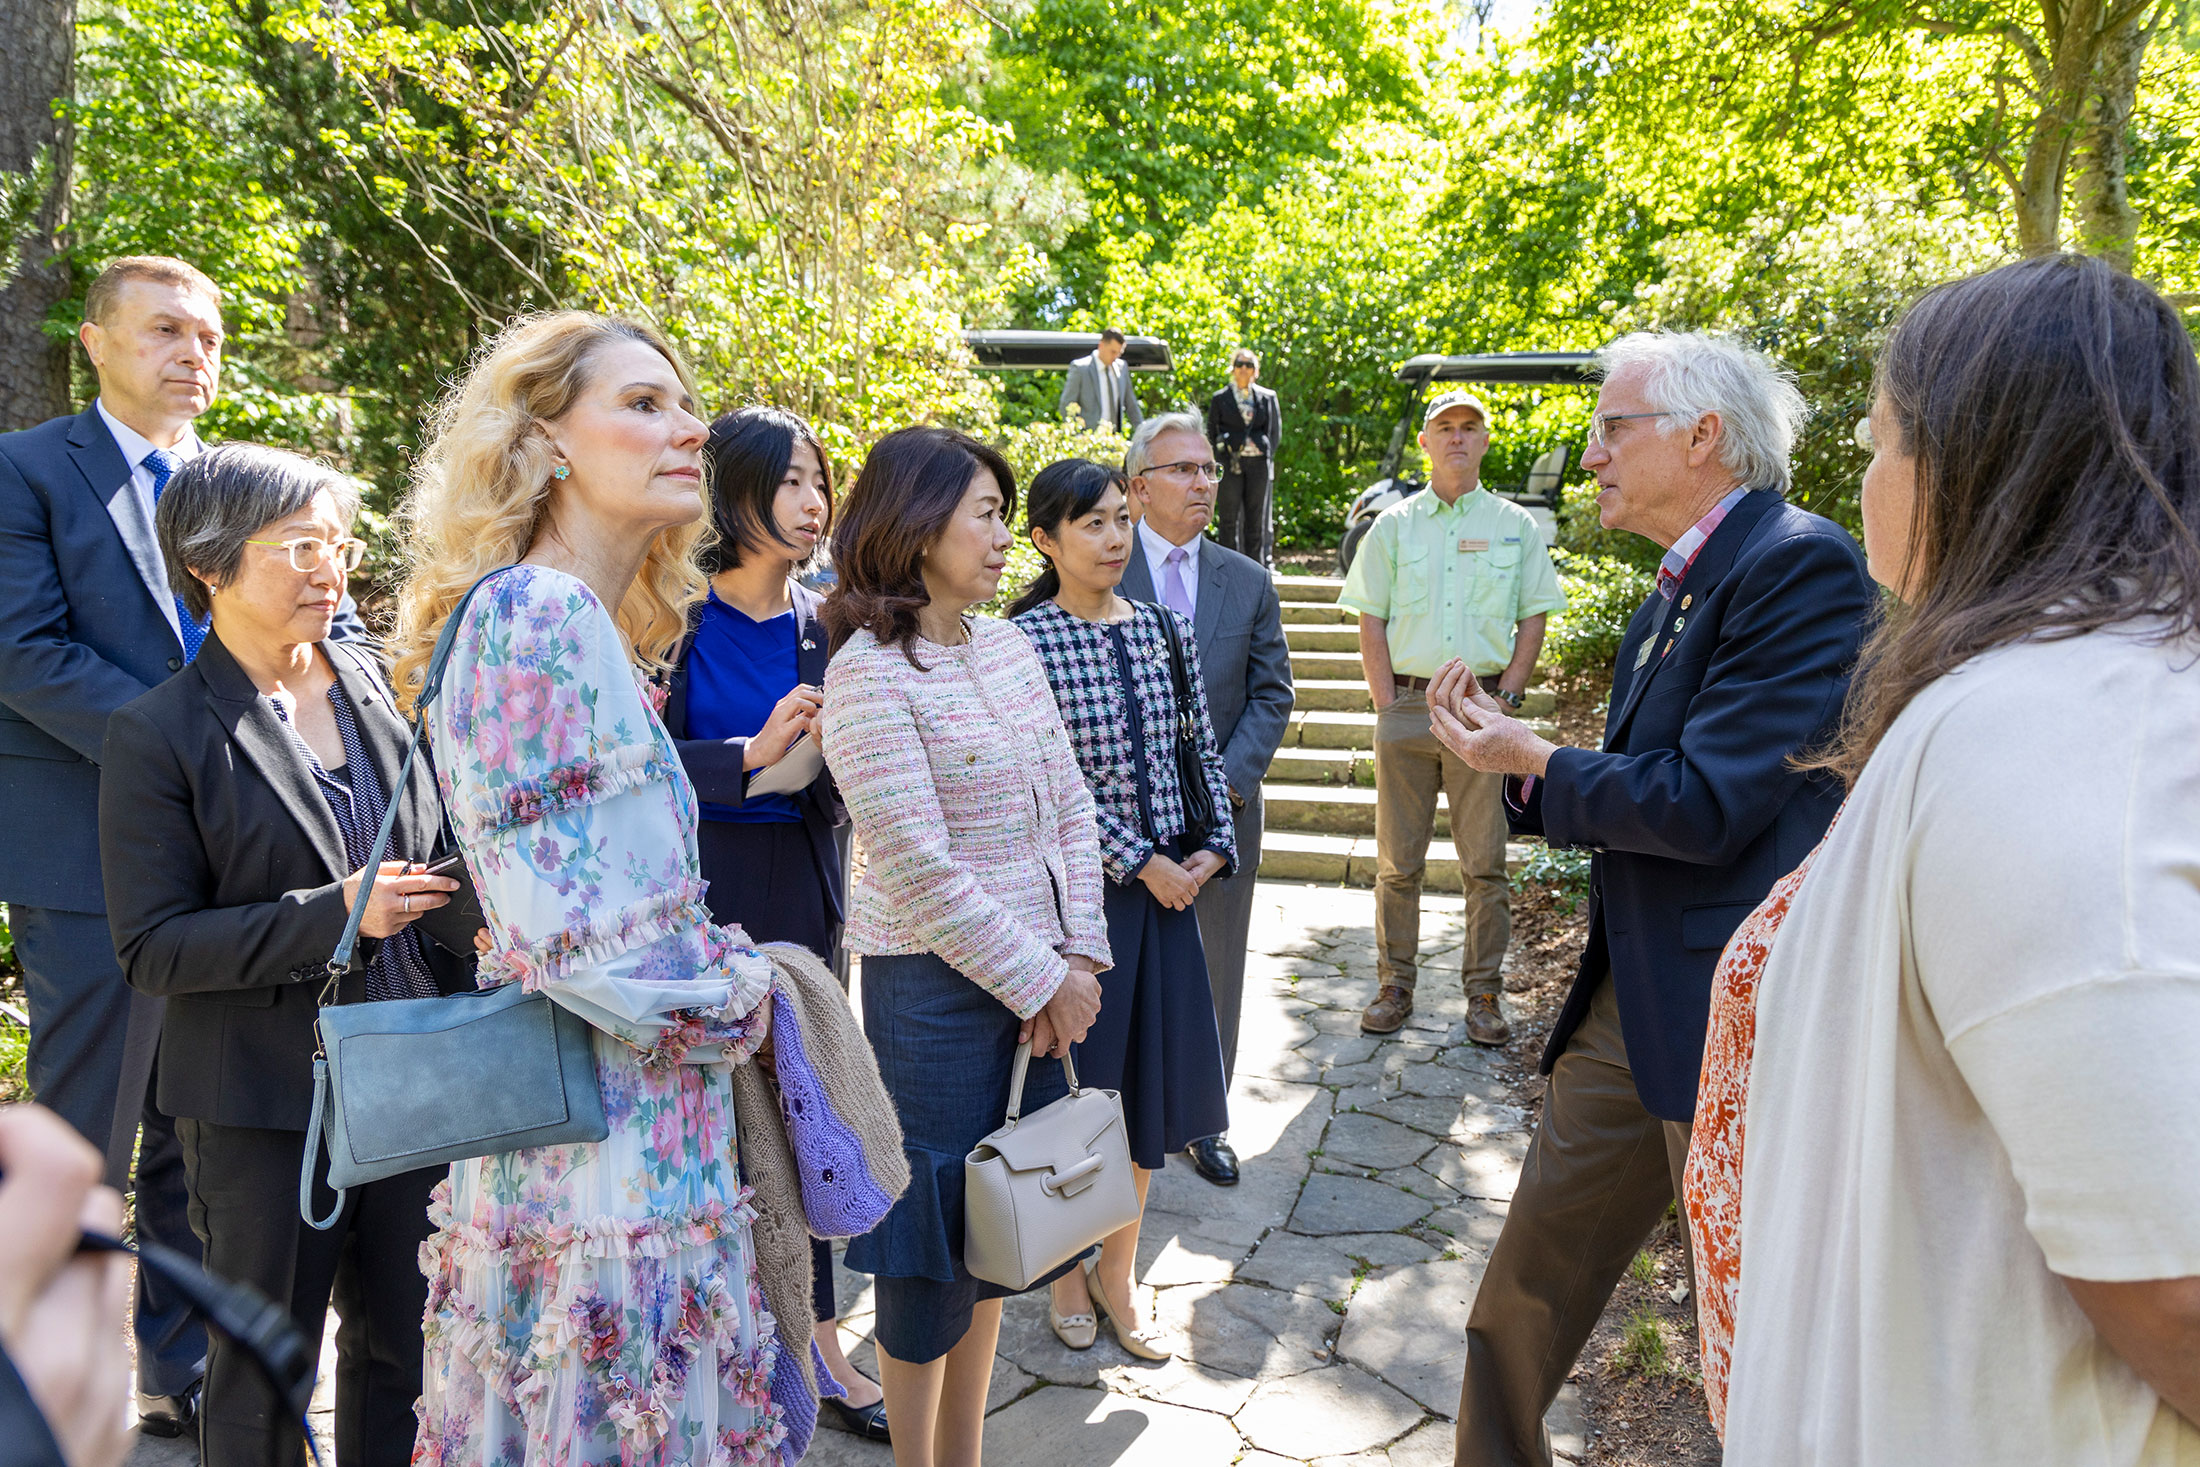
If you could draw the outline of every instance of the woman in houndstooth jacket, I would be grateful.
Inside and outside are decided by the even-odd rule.
[[[1121,472],[1086,460],[1064,460],[1042,470],[1030,484],[1029,533],[1050,564],[1010,610],[1037,650],[1097,808],[1112,969],[1101,976],[1102,1009],[1076,1054],[1082,1081],[1121,1092],[1141,1200],[1151,1171],[1193,1140],[1226,1130],[1226,1082],[1194,900],[1205,880],[1229,872],[1236,860],[1234,829],[1226,816],[1207,832],[1190,832],[1174,754],[1178,713],[1165,618],[1173,618],[1189,669],[1204,775],[1215,811],[1229,811],[1227,780],[1199,679],[1191,624],[1171,610],[1129,601],[1115,592],[1134,544]],[[1088,1346],[1097,1333],[1096,1306],[1130,1353],[1154,1360],[1170,1354],[1135,1299],[1132,1276],[1140,1225],[1135,1221],[1105,1240],[1096,1267],[1054,1282],[1054,1330],[1072,1349]]]

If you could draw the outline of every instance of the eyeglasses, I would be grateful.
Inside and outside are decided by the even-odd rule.
[[[1874,443],[1871,419],[1867,417],[1857,420],[1852,431],[1852,438],[1857,447],[1868,452],[1873,451]]]
[[[292,568],[301,573],[312,573],[332,556],[343,573],[348,575],[357,569],[367,549],[365,542],[352,537],[332,542],[316,537],[302,537],[284,541],[247,540],[243,543],[285,550]]]
[[[1148,472],[1167,472],[1180,473],[1188,477],[1196,477],[1209,482],[1218,482],[1221,476],[1221,467],[1212,460],[1204,461],[1182,461],[1152,466]]]
[[[1672,415],[1665,412],[1637,412],[1633,413],[1607,413],[1594,415],[1591,420],[1588,437],[1589,444],[1600,446],[1608,446],[1611,440],[1611,424],[1636,419],[1665,417]]]

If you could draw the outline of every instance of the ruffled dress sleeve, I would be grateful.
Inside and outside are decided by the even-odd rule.
[[[752,1019],[774,982],[774,969],[740,930],[710,922],[695,844],[696,805],[671,740],[646,701],[609,612],[582,581],[548,568],[518,565],[482,586],[467,611],[429,721],[439,781],[487,915],[495,949],[479,966],[482,984],[520,981],[632,1047],[654,1066],[742,1059],[753,1050]]]

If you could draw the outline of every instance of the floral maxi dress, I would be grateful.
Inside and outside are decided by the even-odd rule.
[[[467,1467],[714,1467],[779,1463],[787,1430],[772,1396],[774,1326],[756,1283],[749,1194],[740,1179],[730,1071],[755,1048],[748,1019],[771,990],[772,968],[739,931],[710,924],[698,872],[695,798],[610,615],[582,581],[543,567],[519,566],[495,576],[476,595],[456,640],[430,730],[440,784],[495,940],[479,979],[541,990],[591,1022],[609,1132],[605,1142],[518,1151],[457,1164],[435,1195],[422,1262],[429,1281],[424,1386],[414,1463]]]

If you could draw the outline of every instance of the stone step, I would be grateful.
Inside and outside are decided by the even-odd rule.
[[[1280,619],[1285,626],[1333,626],[1340,625],[1357,628],[1357,614],[1348,608],[1331,604],[1285,602],[1279,607]]]
[[[1376,791],[1372,788],[1336,785],[1316,786],[1263,782],[1266,830],[1374,837],[1376,827]],[[1435,818],[1435,831],[1440,837],[1449,835],[1448,814],[1439,800]]]
[[[1287,602],[1334,602],[1343,588],[1342,578],[1289,575],[1277,575],[1273,578],[1280,601]]]
[[[1356,785],[1372,788],[1375,782],[1371,751],[1364,750],[1284,747],[1278,750],[1267,771],[1267,781],[1287,785]]]
[[[1282,831],[1271,828],[1263,837],[1260,877],[1266,879],[1372,888],[1378,867],[1374,838]],[[1462,887],[1456,852],[1450,841],[1439,839],[1431,842],[1424,872],[1424,890],[1457,893]],[[1506,851],[1507,874],[1517,875],[1535,848],[1532,843],[1510,842]]]
[[[1311,709],[1301,706],[1292,713],[1282,743],[1283,749],[1372,750],[1376,717],[1371,711],[1341,711],[1325,709]],[[1554,741],[1559,736],[1556,725],[1544,718],[1523,716],[1523,721],[1540,736]]]
[[[1358,680],[1294,679],[1295,707],[1312,710],[1374,713],[1372,697],[1364,682]]]
[[[1297,624],[1286,624],[1284,628],[1288,648],[1294,652],[1308,651],[1356,652],[1359,645],[1357,628],[1352,626],[1324,626]]]

